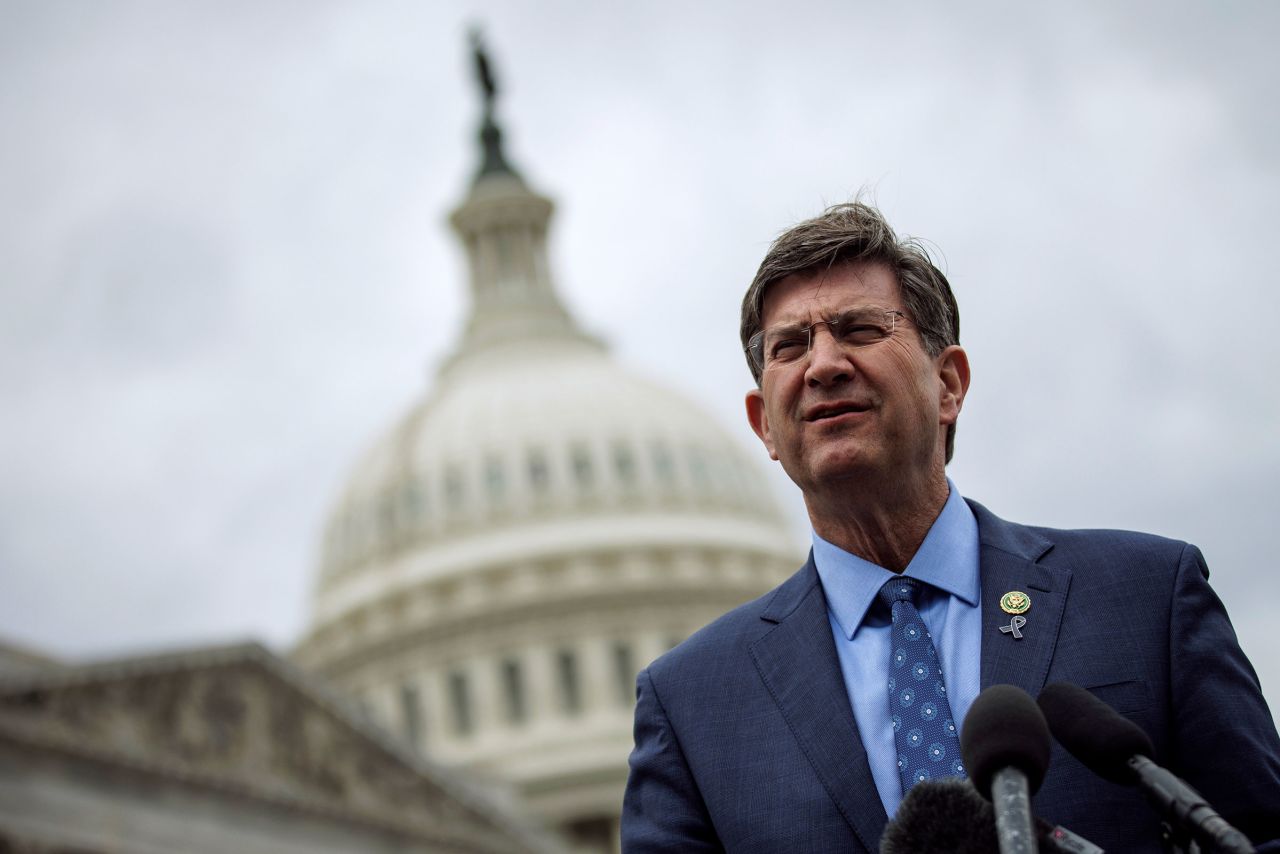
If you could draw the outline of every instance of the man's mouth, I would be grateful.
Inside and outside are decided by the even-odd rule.
[[[829,419],[852,413],[859,413],[868,411],[871,407],[867,403],[853,402],[842,402],[817,405],[809,408],[803,415],[804,421],[815,422]]]

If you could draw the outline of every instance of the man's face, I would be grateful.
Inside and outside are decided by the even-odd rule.
[[[925,482],[916,479],[942,475],[946,426],[956,420],[968,382],[968,362],[960,347],[949,347],[935,359],[927,354],[911,317],[906,316],[886,339],[862,347],[836,340],[826,323],[813,327],[810,351],[798,359],[770,361],[767,350],[760,388],[747,393],[749,422],[768,450],[806,494],[852,478],[857,488],[899,488]],[[783,278],[769,289],[763,302],[763,326],[768,341],[771,329],[805,327],[863,306],[905,312],[895,274],[884,264],[855,262],[836,266],[816,274]]]

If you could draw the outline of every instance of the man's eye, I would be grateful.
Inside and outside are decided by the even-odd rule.
[[[774,343],[770,352],[770,358],[780,360],[793,360],[803,355],[807,349],[807,340],[799,338],[791,338],[778,341]]]
[[[858,344],[872,343],[884,338],[886,333],[881,325],[867,323],[854,323],[842,328],[841,335],[842,339],[851,343]]]

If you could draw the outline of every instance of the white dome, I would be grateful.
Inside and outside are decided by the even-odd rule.
[[[736,443],[694,404],[615,365],[600,342],[581,332],[555,295],[545,260],[545,230],[553,207],[504,166],[480,176],[452,221],[470,257],[472,312],[459,347],[437,376],[435,388],[360,460],[326,527],[311,624],[295,655],[299,662],[329,678],[434,759],[511,787],[531,811],[589,848],[615,832],[631,737],[635,674],[639,667],[729,608],[763,592],[794,570],[800,558],[761,472]]]
[[[512,353],[490,352],[484,361],[450,377],[434,395],[412,409],[399,425],[361,460],[328,526],[315,612],[319,621],[337,617],[371,595],[385,595],[387,562],[406,553],[453,552],[464,539],[482,539],[471,551],[506,551],[531,556],[547,550],[562,551],[566,525],[578,532],[574,549],[591,529],[612,547],[623,545],[623,539],[714,544],[759,542],[763,535],[776,542],[783,525],[761,474],[716,422],[673,393],[623,371],[600,353],[547,345]]]

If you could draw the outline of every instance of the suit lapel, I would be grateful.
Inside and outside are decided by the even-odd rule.
[[[979,523],[982,624],[981,663],[981,685],[984,689],[994,684],[1013,684],[1035,697],[1043,688],[1053,656],[1071,579],[1071,570],[1042,565],[1038,560],[1053,548],[1052,542],[1028,528],[1003,521],[975,502],[970,502]],[[1010,625],[1012,617],[1000,608],[1000,598],[1009,591],[1020,591],[1030,595],[1031,607],[1024,615],[1027,623],[1021,629],[1022,639],[999,629]]]
[[[876,852],[887,820],[875,786],[839,668],[825,599],[811,557],[809,563],[778,591],[761,618],[776,624],[751,646],[751,655],[762,679],[829,795],[868,852]]]

